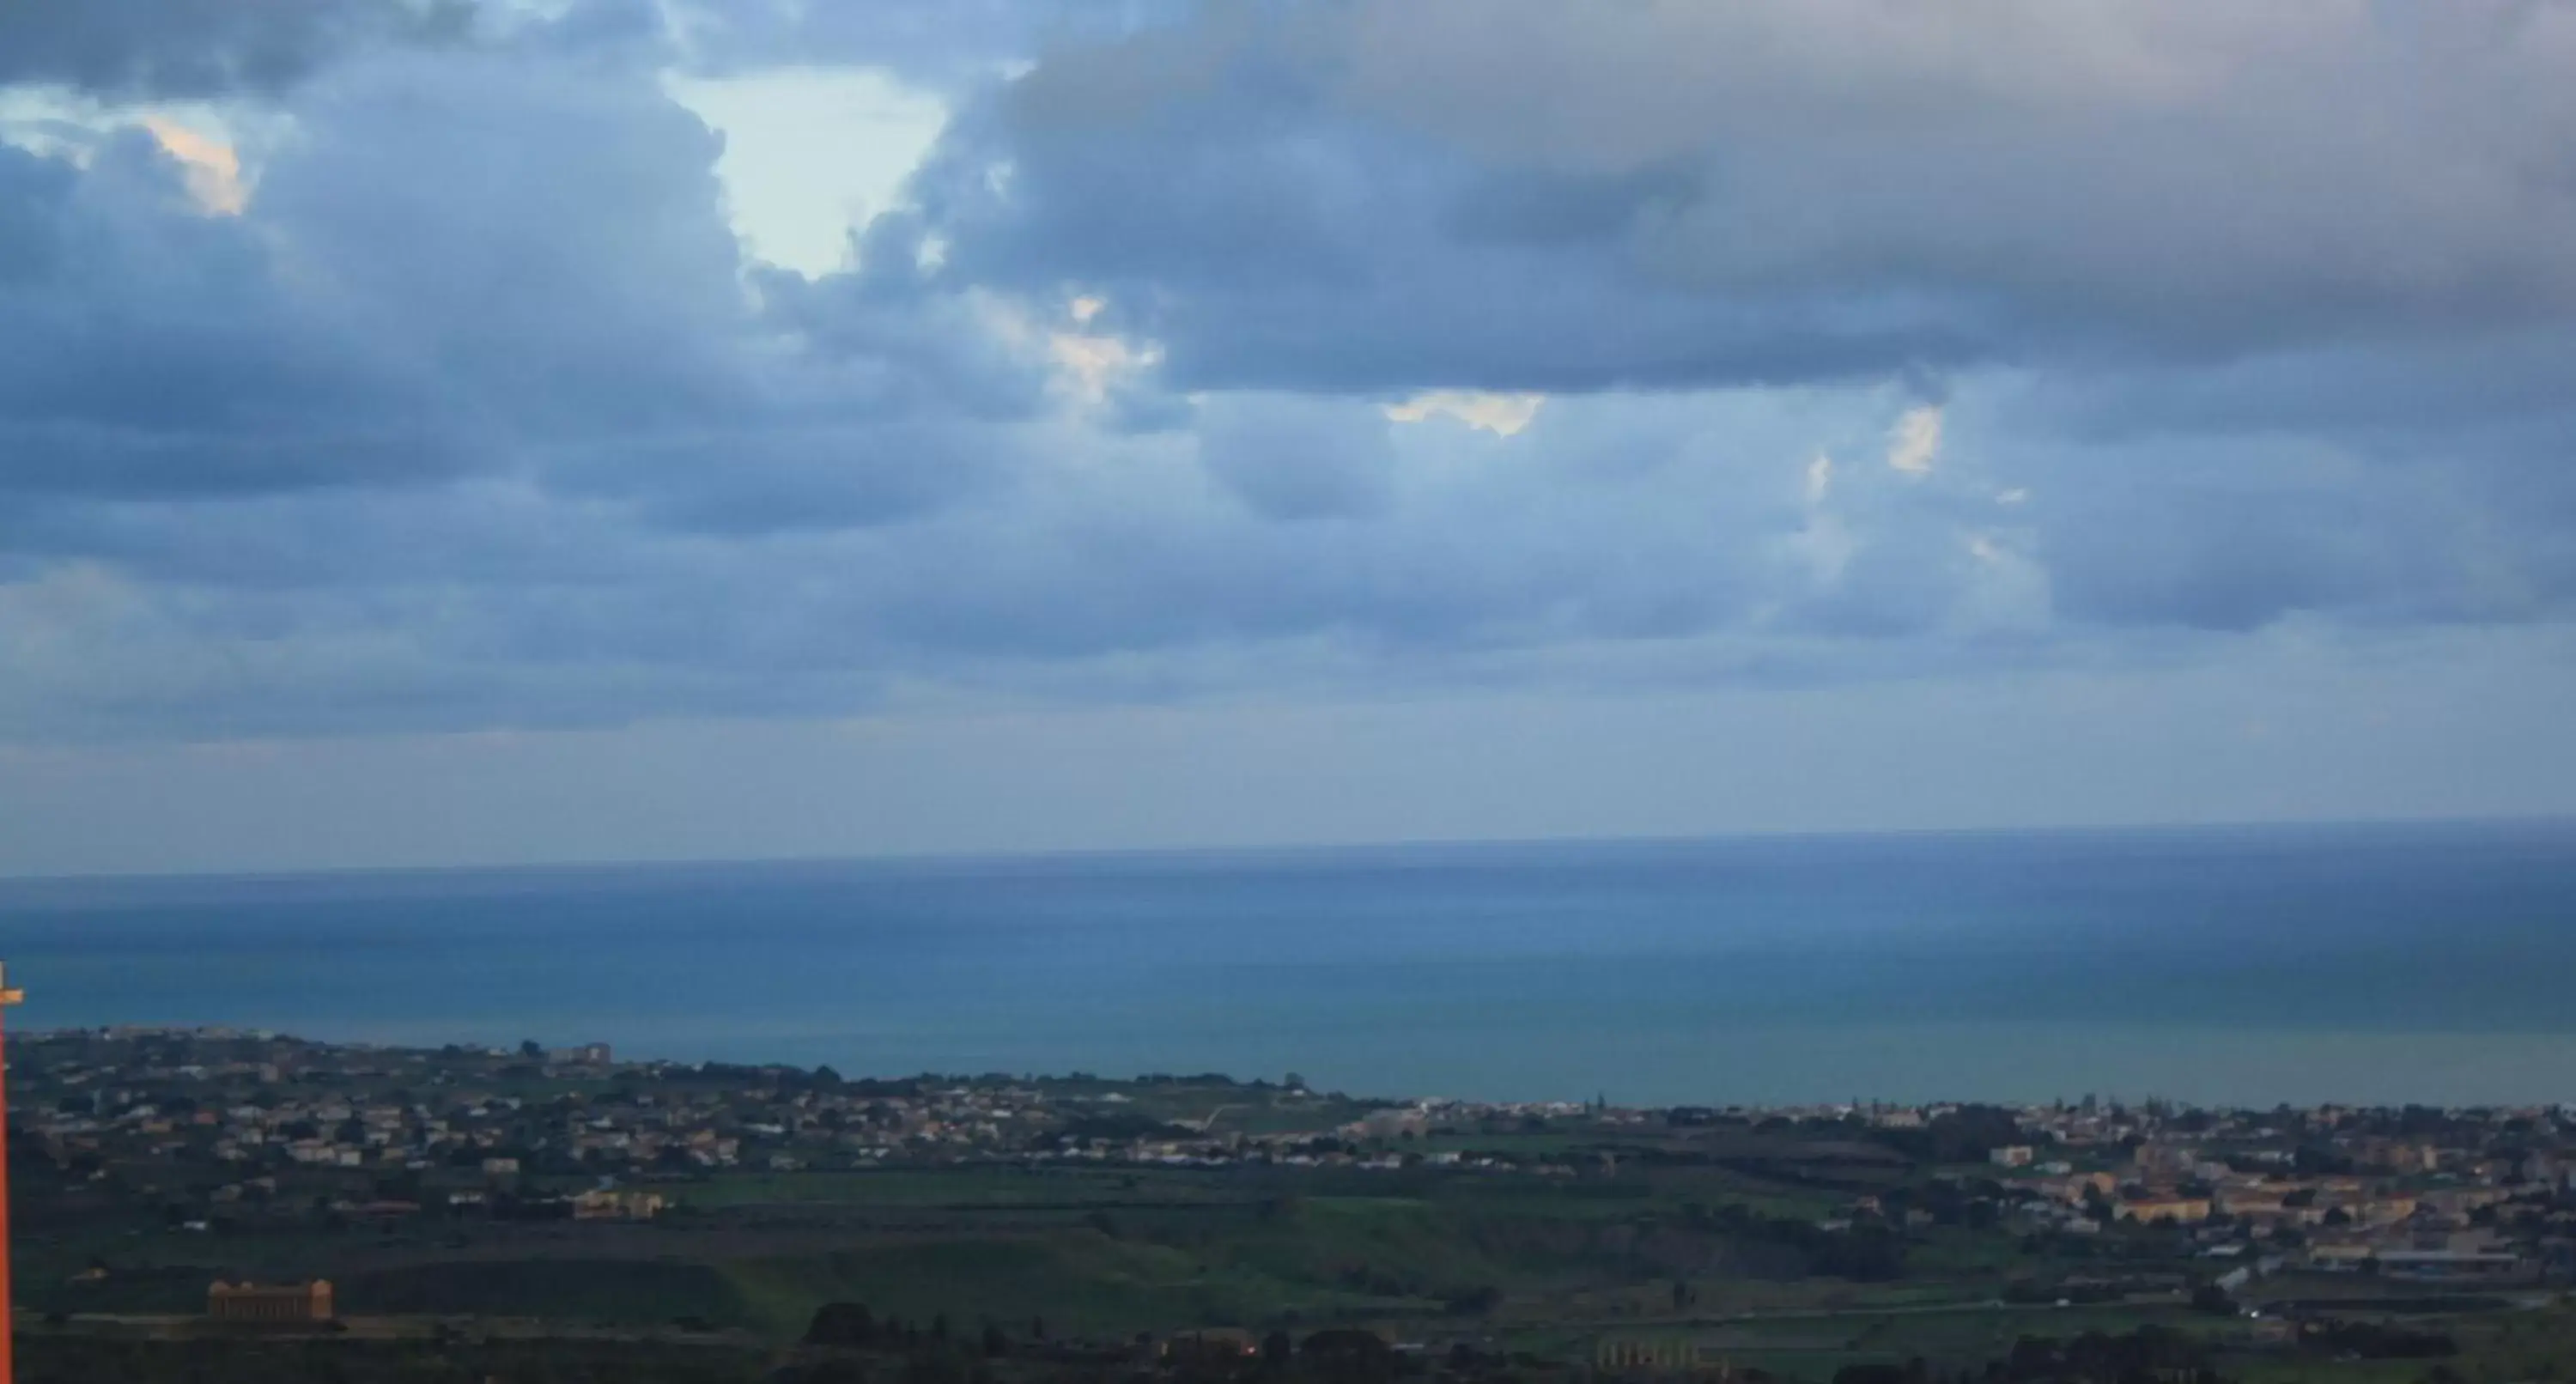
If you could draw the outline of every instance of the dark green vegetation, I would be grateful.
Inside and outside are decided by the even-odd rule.
[[[768,1353],[748,1345],[562,1339],[507,1339],[472,1342],[424,1339],[389,1341],[267,1339],[243,1336],[173,1339],[136,1336],[50,1336],[39,1333],[22,1340],[17,1364],[20,1384],[487,1384],[753,1384],[771,1377]]]
[[[565,1373],[438,1374],[421,1346],[343,1340],[310,1347],[342,1372],[258,1378],[758,1378],[769,1367],[760,1351],[799,1339],[830,1304],[850,1304],[964,1341],[997,1330],[1016,1348],[1223,1327],[1259,1334],[1365,1326],[1442,1353],[1454,1347],[1585,1363],[1602,1335],[1688,1332],[1737,1367],[1821,1382],[1852,1366],[1925,1364],[1951,1378],[2044,1342],[2162,1330],[2199,1353],[2192,1368],[2244,1379],[2414,1379],[2434,1363],[2458,1372],[2484,1358],[2531,1358],[2565,1313],[2518,1311],[2504,1298],[2370,1291],[2358,1281],[2282,1278],[2270,1292],[2284,1300],[2317,1294],[2330,1322],[2404,1321],[2467,1343],[2458,1355],[2406,1354],[2415,1372],[2351,1357],[2372,1346],[2373,1325],[2286,1343],[2259,1341],[2245,1320],[2193,1309],[2185,1286],[2206,1278],[2172,1228],[2126,1228],[2087,1244],[2040,1241],[1945,1210],[1952,1224],[1839,1223],[1862,1186],[1886,1203],[1951,1174],[1936,1166],[1808,1157],[1795,1138],[1737,1142],[1724,1160],[1687,1160],[1660,1133],[1583,1141],[1581,1173],[1544,1177],[1442,1169],[1190,1168],[969,1165],[823,1173],[724,1173],[667,1187],[680,1206],[656,1224],[490,1223],[436,1231],[356,1222],[277,1233],[87,1236],[110,1270],[102,1281],[30,1280],[30,1307],[69,1313],[194,1313],[217,1274],[331,1275],[351,1317],[540,1321],[612,1333],[730,1332],[732,1342],[652,1358],[653,1373],[579,1372],[603,1344],[571,1345]],[[34,1355],[130,1350],[156,1363],[28,1378],[226,1378],[153,1372],[235,1349],[187,1343],[39,1342]],[[926,1381],[907,1357],[855,1377]],[[1478,1142],[1466,1134],[1402,1141],[1434,1153]],[[273,1365],[308,1358],[275,1341],[252,1352]]]
[[[1302,1169],[1135,1169],[964,1167],[868,1173],[729,1175],[662,1188],[679,1206],[656,1224],[319,1222],[252,1231],[31,1233],[23,1297],[39,1312],[193,1312],[212,1277],[332,1277],[347,1313],[451,1313],[648,1324],[688,1315],[779,1335],[797,1330],[822,1302],[855,1298],[907,1315],[1054,1316],[1070,1331],[1105,1332],[1386,1318],[1500,1320],[1636,1316],[1685,1275],[1701,1309],[1826,1300],[1841,1285],[1900,1281],[1905,1249],[1883,1230],[1824,1231],[1780,1208],[1832,1199],[1711,1169],[1633,1172],[1549,1181],[1418,1169],[1369,1173]],[[78,1282],[94,1260],[105,1276]]]
[[[19,1377],[31,1384],[604,1384],[1324,1384],[1549,1384],[1580,1379],[1694,1376],[1760,1384],[2268,1384],[2495,1384],[2566,1379],[2576,1358],[2576,1314],[2563,1306],[2400,1326],[2349,1321],[2317,1328],[2286,1344],[2256,1347],[2235,1331],[2153,1320],[2114,1330],[2104,1317],[2024,1323],[2021,1333],[1971,1348],[1981,1329],[1889,1330],[1886,1318],[1861,1328],[1882,1338],[1868,1349],[1761,1350],[1762,1331],[1702,1332],[1698,1340],[1718,1348],[1689,1366],[1593,1368],[1589,1356],[1459,1340],[1437,1349],[1391,1343],[1383,1334],[1351,1328],[1097,1340],[1062,1337],[1038,1320],[1009,1329],[880,1315],[856,1303],[823,1308],[800,1341],[776,1344],[734,1334],[669,1329],[575,1334],[433,1326],[397,1334],[353,1331],[287,1337],[192,1326],[155,1331],[132,1325],[90,1323],[21,1332]]]

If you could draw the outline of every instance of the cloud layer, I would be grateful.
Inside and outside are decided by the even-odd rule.
[[[176,97],[220,96],[244,89],[270,91],[286,87],[341,54],[379,44],[433,43],[457,40],[469,31],[475,18],[471,0],[267,0],[245,5],[222,0],[85,0],[73,5],[29,2],[0,5],[0,83],[58,84],[106,94]]]
[[[1565,6],[1428,1],[1142,7],[1112,25],[1070,9],[587,4],[545,16],[380,3],[0,9],[0,80],[55,105],[0,149],[0,739],[211,737],[588,725],[664,716],[820,716],[931,705],[1376,696],[1433,689],[1855,684],[2001,670],[2215,665],[2283,638],[2392,649],[2427,626],[2555,635],[2576,595],[2576,256],[2576,5],[1975,4],[1931,14],[1874,4]],[[849,268],[807,277],[748,255],[717,168],[724,137],[672,97],[670,76],[863,63],[944,95],[952,119],[898,206],[852,228]]]

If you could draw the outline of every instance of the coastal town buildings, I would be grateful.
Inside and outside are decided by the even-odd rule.
[[[2172,1234],[2232,1272],[2270,1264],[2411,1278],[2529,1279],[2550,1262],[2576,1266],[2576,1208],[2562,1201],[2576,1166],[2576,1115],[2564,1109],[2220,1111],[2164,1103],[2114,1104],[1620,1108],[1603,1101],[1513,1103],[1358,1099],[1269,1084],[1222,1087],[1188,1110],[1156,1103],[1156,1078],[925,1077],[845,1079],[827,1070],[614,1060],[605,1046],[411,1049],[322,1044],[237,1031],[132,1029],[30,1034],[13,1044],[13,1140],[73,1182],[146,1189],[176,1234],[323,1217],[350,1224],[565,1218],[613,1229],[654,1222],[687,1205],[706,1181],[985,1161],[1029,1166],[1260,1167],[1582,1180],[1629,1176],[1623,1157],[1579,1140],[1519,1148],[1473,1135],[1543,1129],[1725,1141],[1758,1129],[1792,1130],[1853,1162],[1931,1158],[1938,1197],[1898,1202],[1868,1195],[1818,1223],[1829,1232],[1873,1224],[1912,1234],[1975,1213],[2041,1235]],[[1988,1137],[1940,1155],[1970,1125]]]

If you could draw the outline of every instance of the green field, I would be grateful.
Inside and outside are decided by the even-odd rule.
[[[1736,1132],[1720,1140],[1655,1130],[1589,1133],[1500,1131],[1378,1143],[1388,1153],[1458,1152],[1548,1163],[1571,1172],[1457,1167],[1419,1158],[1400,1170],[1251,1164],[1218,1168],[1072,1162],[917,1164],[832,1172],[727,1170],[656,1184],[673,1209],[653,1225],[435,1219],[329,1225],[317,1218],[182,1234],[146,1214],[31,1224],[21,1236],[21,1302],[43,1314],[192,1314],[213,1277],[332,1277],[353,1317],[532,1323],[623,1332],[729,1329],[772,1344],[794,1340],[824,1304],[856,1302],[923,1328],[943,1318],[956,1338],[984,1329],[1100,1340],[1212,1327],[1299,1331],[1359,1324],[1417,1341],[1474,1340],[1559,1360],[1584,1360],[1602,1333],[1683,1331],[1737,1363],[1820,1384],[1849,1363],[1924,1361],[1946,1371],[1977,1370],[2021,1340],[2166,1328],[2206,1342],[2230,1378],[2261,1382],[2422,1379],[2426,1362],[2338,1362],[2284,1346],[2256,1346],[2243,1320],[2187,1311],[2177,1290],[2211,1272],[2180,1232],[2127,1227],[2084,1242],[2039,1242],[1963,1220],[1869,1232],[1903,1250],[1877,1273],[1825,1255],[1858,1196],[1925,1186],[1931,1174],[1860,1147]],[[2576,1351],[2568,1312],[2438,1311],[2461,1347],[2450,1367],[2478,1383],[2545,1379]],[[2274,1280],[2268,1291],[2371,1307],[2372,1283],[2344,1278]],[[2128,1284],[2109,1305],[2057,1307],[2048,1286],[2077,1276]],[[1154,1091],[1158,1118],[1216,1094],[1177,1083]],[[103,1281],[72,1281],[90,1263],[109,1268]]]

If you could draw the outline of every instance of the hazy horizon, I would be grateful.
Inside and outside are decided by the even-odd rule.
[[[1046,847],[1010,850],[930,850],[778,855],[551,858],[193,870],[131,870],[47,874],[0,872],[0,902],[13,890],[88,885],[288,882],[381,877],[479,875],[485,876],[723,871],[727,869],[867,867],[941,869],[1133,862],[1244,861],[1421,856],[1447,851],[1638,849],[1768,842],[1861,842],[1943,838],[2165,836],[2175,837],[2428,830],[2470,831],[2556,828],[2576,824],[2576,814],[2246,819],[2215,821],[2127,821],[1939,826],[1748,829],[1694,833],[1600,835],[1409,837],[1368,840],[1307,840]]]

